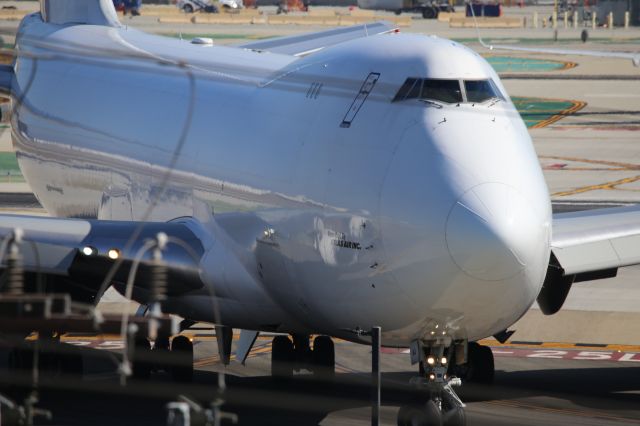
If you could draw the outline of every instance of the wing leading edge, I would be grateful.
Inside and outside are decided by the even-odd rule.
[[[640,263],[640,206],[635,205],[628,207],[599,209],[579,212],[555,214],[553,220],[553,233],[552,250],[563,270],[565,275],[587,273],[626,266]]]
[[[615,277],[619,267],[640,264],[640,205],[627,207],[599,209],[587,211],[555,214],[553,218],[553,236],[551,244],[552,253],[544,283],[537,300],[540,309],[546,315],[552,315],[559,311],[563,305],[573,284],[579,282]]]
[[[0,278],[0,293],[7,284],[7,256],[11,242],[18,239],[21,267],[25,272],[25,285],[27,291],[45,280],[47,292],[60,291],[69,292],[74,300],[91,302],[103,292],[101,284],[116,262],[121,262],[120,267],[113,270],[112,285],[126,282],[133,263],[140,261],[139,272],[136,276],[135,287],[140,299],[144,299],[151,286],[152,250],[147,245],[161,233],[165,234],[169,241],[163,253],[163,259],[167,268],[169,285],[167,295],[178,295],[203,288],[203,283],[200,278],[199,263],[205,251],[202,240],[203,232],[194,219],[165,223],[151,223],[52,218],[6,215],[0,215]]]
[[[295,56],[304,56],[334,45],[354,39],[397,31],[397,27],[388,22],[381,21],[366,24],[334,29],[323,31],[298,35],[282,37],[258,41],[240,45],[239,47],[254,50],[264,51]]]

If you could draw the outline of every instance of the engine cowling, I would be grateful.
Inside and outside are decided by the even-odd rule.
[[[542,312],[546,315],[552,315],[558,312],[562,307],[575,280],[575,275],[565,275],[563,270],[554,254],[552,252],[546,277],[541,290],[537,298],[537,301]]]

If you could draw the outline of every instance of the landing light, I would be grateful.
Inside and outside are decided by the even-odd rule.
[[[434,373],[432,373],[429,375],[429,379],[433,381],[433,379],[434,381],[436,377]]]
[[[430,365],[434,365],[435,363],[435,358],[433,356],[429,356],[427,359],[427,363]]]
[[[81,252],[86,256],[92,256],[97,254],[97,249],[93,247],[89,246],[86,246],[82,248]]]
[[[108,250],[108,257],[113,260],[117,260],[120,256],[120,251],[117,249],[113,248]]]

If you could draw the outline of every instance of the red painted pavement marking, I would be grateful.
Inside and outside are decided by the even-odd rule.
[[[640,353],[636,352],[621,352],[613,350],[608,351],[604,350],[568,350],[546,349],[513,348],[505,347],[494,348],[491,350],[495,356],[500,357],[534,358],[576,360],[605,361],[640,363]],[[104,350],[119,350],[124,348],[123,341],[117,340],[106,340],[102,341],[98,340],[91,341],[85,340],[68,340],[66,343],[77,346],[87,347]],[[382,348],[381,352],[387,354],[408,354],[410,349],[400,348]]]
[[[497,356],[508,357],[531,358],[556,359],[577,360],[602,361],[633,362],[640,363],[640,353],[611,351],[598,351],[566,350],[538,349],[492,348],[492,352]]]

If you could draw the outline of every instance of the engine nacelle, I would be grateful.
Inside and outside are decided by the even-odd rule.
[[[542,312],[546,315],[551,315],[557,313],[563,305],[575,280],[575,275],[564,275],[564,271],[554,254],[552,252],[546,277],[541,290],[537,298],[537,301]]]

